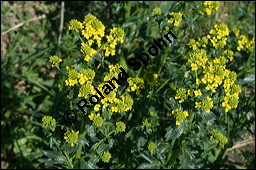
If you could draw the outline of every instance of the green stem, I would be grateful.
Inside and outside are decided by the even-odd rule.
[[[69,157],[66,151],[64,150],[63,152],[67,159],[71,168],[73,168],[73,165],[69,158]]]
[[[161,86],[162,87],[159,87],[156,91],[154,95],[156,95],[158,92],[160,90],[164,87],[167,82],[168,84],[168,81],[172,80],[170,79],[166,80]]]
[[[217,144],[216,144],[212,146],[205,151],[207,152],[214,148],[214,146],[215,148]]]
[[[112,131],[104,138],[93,148],[93,150],[97,150],[95,149],[104,141],[114,132],[116,132],[114,130]]]
[[[160,63],[160,66],[157,73],[159,75],[164,65],[165,65],[167,56],[169,51],[170,51],[170,47],[168,47],[165,49],[165,53],[162,55]]]
[[[127,3],[126,1],[124,6],[125,12],[125,19],[129,18],[130,17],[130,13],[133,1],[128,1]]]

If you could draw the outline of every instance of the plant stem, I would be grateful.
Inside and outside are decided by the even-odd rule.
[[[107,139],[107,137],[108,137],[114,132],[116,131],[111,131],[108,135],[99,142],[93,149],[93,150],[97,150],[96,149],[101,143]]]
[[[73,168],[73,165],[69,158],[68,154],[67,153],[65,149],[63,152],[67,159],[71,168]]]

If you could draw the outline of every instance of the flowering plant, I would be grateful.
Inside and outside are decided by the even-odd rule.
[[[214,22],[206,27],[203,32],[196,32],[196,22],[201,21],[209,15],[213,15],[220,7],[220,2],[207,1],[203,3],[195,2],[163,2],[159,3],[151,2],[143,2],[149,7],[145,11],[132,17],[130,12],[125,13],[126,23],[112,28],[104,25],[105,23],[92,14],[86,14],[83,21],[72,19],[69,23],[67,34],[73,39],[78,52],[64,56],[59,57],[55,55],[50,57],[51,65],[59,69],[59,93],[67,94],[61,103],[55,103],[60,108],[57,115],[63,114],[68,109],[74,110],[78,116],[75,122],[68,124],[63,121],[62,116],[43,116],[43,127],[50,140],[50,146],[54,151],[43,151],[48,158],[41,160],[48,165],[65,168],[190,168],[221,167],[225,164],[223,157],[226,149],[232,146],[232,140],[239,127],[243,125],[242,116],[238,114],[240,110],[239,106],[242,89],[240,78],[236,70],[237,58],[243,54],[246,58],[254,54],[254,38],[245,30],[241,30],[223,23]],[[163,38],[167,31],[172,31],[178,38],[156,55],[151,55],[147,64],[135,70],[130,68],[128,60],[137,55],[152,43],[154,38]],[[91,101],[84,113],[79,107],[81,99]],[[127,2],[125,8],[131,11],[132,4],[138,6],[140,2]],[[119,82],[116,78],[124,76],[124,72],[130,76]],[[142,16],[145,20],[137,23]],[[100,101],[98,94],[104,95]],[[147,23],[146,30],[142,27]]]

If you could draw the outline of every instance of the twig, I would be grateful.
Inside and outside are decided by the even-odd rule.
[[[26,23],[30,23],[29,22],[38,20],[46,18],[46,15],[44,14],[38,17],[33,18],[26,21],[22,22],[7,30],[1,33],[1,37],[2,36],[10,32],[11,31],[20,27]]]
[[[232,150],[237,149],[250,144],[254,142],[255,142],[255,138],[251,139],[250,139],[242,141],[238,143],[231,148],[227,149],[227,151],[231,151]]]
[[[58,44],[62,43],[61,42],[63,29],[64,17],[64,7],[65,3],[63,0],[61,3],[61,11],[60,24],[59,31]]]

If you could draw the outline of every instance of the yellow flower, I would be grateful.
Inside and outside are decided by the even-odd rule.
[[[52,63],[52,67],[57,66],[58,68],[58,64],[63,61],[61,60],[63,59],[58,58],[58,56],[54,55],[55,56],[50,56],[50,60],[48,60]]]
[[[204,10],[200,11],[201,14],[205,14],[210,15],[211,14],[213,9],[218,10],[219,6],[220,6],[220,2],[218,1],[204,1],[206,2],[202,3],[204,8],[202,9]]]
[[[186,90],[183,88],[179,88],[176,92],[175,99],[179,99],[179,103],[185,102],[184,101],[187,97]]]
[[[105,55],[106,57],[110,55],[111,54],[112,56],[115,55],[115,46],[117,45],[117,41],[120,41],[118,42],[123,43],[124,35],[124,30],[120,28],[114,27],[114,28],[110,30],[110,35],[106,36],[107,40],[108,43],[102,48],[106,50],[105,53]]]
[[[81,52],[85,55],[84,60],[88,62],[93,55],[94,57],[94,55],[96,52],[96,50],[95,50],[89,46],[89,45],[85,43],[81,43]]]
[[[98,127],[102,126],[103,122],[103,120],[99,113],[93,118],[93,125],[98,126]]]
[[[154,143],[155,142],[149,142],[148,145],[148,149],[149,149],[151,153],[155,151],[156,147]]]
[[[79,82],[77,80],[78,76],[78,72],[77,71],[73,69],[69,69],[68,72],[68,78],[69,79],[65,80],[66,85],[71,86],[73,86]]]
[[[210,141],[213,141],[223,147],[228,141],[227,137],[225,137],[222,133],[215,131],[217,130],[212,130],[211,133],[212,135],[210,137]]]
[[[75,19],[73,19],[69,22],[70,24],[68,28],[70,30],[83,29],[84,28],[83,24]]]
[[[145,121],[144,119],[142,123],[144,124],[142,125],[148,127],[151,126],[151,124],[148,119],[145,119]]]
[[[178,110],[177,108],[174,112],[174,109],[172,112],[172,116],[173,114],[176,119],[176,125],[180,125],[183,120],[187,117],[188,117],[188,112],[187,111],[183,112]]]
[[[195,90],[194,92],[196,97],[199,96],[203,95],[202,94],[200,88],[199,90]]]
[[[50,116],[44,116],[42,119],[43,124],[43,128],[50,129],[54,132],[55,130],[56,124],[56,120]]]
[[[153,13],[150,15],[154,16],[156,15],[160,16],[162,13],[161,8],[154,8]]]
[[[88,116],[90,120],[93,120],[95,118],[95,114],[93,113],[92,113]]]
[[[144,86],[144,80],[141,78],[136,77],[136,78],[129,77],[127,80],[128,84],[129,82],[129,87],[125,90],[129,92],[132,91],[136,91],[136,94],[139,94],[142,88],[143,90]]]
[[[70,133],[69,129],[64,135],[64,139],[69,141],[67,142],[70,143],[73,148],[74,144],[75,143],[78,141],[78,137],[79,131],[75,132],[72,130]]]
[[[125,132],[126,127],[125,123],[124,123],[121,121],[117,122],[116,123],[116,128],[117,132]]]
[[[255,39],[254,37],[249,35],[250,34],[246,34],[244,35],[238,36],[242,39],[238,40],[238,45],[237,50],[240,51],[243,49],[248,49],[248,51],[252,51],[254,49],[255,43]]]
[[[207,97],[207,99],[202,101],[201,104],[202,109],[207,113],[209,113],[211,108],[213,107],[213,103],[211,98],[209,97]]]
[[[102,156],[102,161],[108,163],[110,160],[112,156],[111,155],[109,152],[104,152]]]
[[[96,92],[93,86],[91,81],[87,81],[85,85],[83,85],[80,87],[78,97],[84,97],[85,99],[89,97],[89,95],[93,94],[92,95],[96,94]]]
[[[174,21],[174,26],[178,26],[179,24],[182,20],[182,13],[178,12],[178,13],[173,12],[169,14],[174,16],[172,17],[174,18],[170,18],[168,21],[168,23],[173,23]]]

